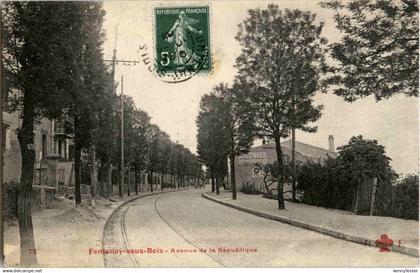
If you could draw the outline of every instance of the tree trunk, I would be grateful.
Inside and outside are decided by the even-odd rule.
[[[150,175],[150,179],[149,179],[151,187],[151,192],[153,192],[153,172],[151,172]]]
[[[139,191],[140,193],[143,192],[144,186],[143,186],[145,181],[143,181],[147,179],[147,174],[143,175],[144,174],[140,173],[140,187]],[[146,180],[146,184],[147,186],[147,182]]]
[[[235,177],[235,156],[236,155],[232,154],[230,160],[230,165],[231,179],[232,195],[232,199],[235,200],[237,199],[236,180]]]
[[[164,174],[162,171],[161,178],[161,191],[165,190],[164,189]]]
[[[135,171],[134,183],[135,189],[135,194],[138,195],[138,181],[137,183],[138,179],[138,173],[139,172]]]
[[[82,148],[76,136],[75,141],[74,156],[75,176],[75,204],[78,205],[81,203],[81,188],[80,190],[81,182],[81,152]],[[74,118],[74,122],[75,130],[77,127],[78,121],[78,118]],[[77,130],[76,133],[77,135]]]
[[[283,195],[283,155],[281,146],[280,141],[280,137],[276,137],[275,140],[275,144],[277,159],[278,165],[277,163],[279,176],[277,185],[278,197],[278,205],[279,209],[285,209],[285,207]]]
[[[34,116],[35,116],[33,103],[29,95],[24,95],[23,118],[22,126],[18,134],[18,138],[20,146],[22,162],[21,165],[21,179],[19,187],[18,202],[17,212],[18,216],[20,238],[21,256],[20,261],[22,266],[31,267],[38,264],[34,236],[31,212],[32,204],[32,188],[35,158],[34,136],[33,132],[34,126]]]
[[[107,197],[109,197],[113,194],[112,177],[112,168],[113,168],[110,158],[106,166],[106,180],[107,190],[106,188]]]
[[[123,181],[122,176],[124,175],[120,175],[118,181],[118,183],[119,197],[121,197],[122,199],[123,195],[123,190],[122,179]],[[119,173],[122,174],[123,170],[122,171],[123,165],[122,167],[120,163]]]
[[[219,191],[220,185],[220,178],[218,177],[216,177],[216,194],[219,195],[220,195],[220,189]]]
[[[129,197],[131,193],[130,193],[131,177],[131,164],[128,164],[128,172],[127,187],[127,194]]]
[[[91,192],[93,200],[96,198],[97,192],[97,175],[96,156],[96,150],[95,146],[92,146],[91,149],[92,162],[91,163]]]
[[[292,154],[291,163],[292,171],[291,169],[292,187],[292,202],[296,202],[296,188],[295,169],[295,140],[296,142],[295,135],[295,130],[293,127],[292,132]]]
[[[211,184],[212,192],[215,192],[215,183],[214,172],[213,167],[210,167],[211,180]]]
[[[106,165],[106,160],[102,158],[100,158],[101,166],[98,170],[98,182],[100,186],[99,193],[100,196],[105,197],[107,196],[107,183],[106,170],[107,172]]]

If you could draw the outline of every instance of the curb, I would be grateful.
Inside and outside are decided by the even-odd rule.
[[[224,201],[218,199],[210,196],[205,193],[202,193],[202,197],[217,203],[239,210],[245,212],[264,218],[288,224],[316,232],[336,238],[348,241],[355,243],[373,247],[377,248],[376,244],[376,240],[371,239],[353,235],[346,234],[342,232],[311,224],[276,215],[265,213],[241,206]],[[418,249],[411,247],[404,246],[392,245],[390,250],[397,252],[416,257],[419,257],[419,253]]]
[[[116,213],[120,211],[123,206],[129,203],[142,198],[155,195],[174,192],[185,190],[185,188],[182,189],[178,189],[167,191],[161,191],[151,192],[147,194],[139,196],[134,197],[131,199],[126,200],[113,210],[109,217],[106,219],[103,230],[102,235],[102,249],[104,249],[104,243],[105,233],[109,225],[111,217],[112,219]],[[106,263],[105,259],[103,259],[104,265],[104,267],[106,267]]]

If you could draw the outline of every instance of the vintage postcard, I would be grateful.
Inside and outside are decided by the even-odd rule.
[[[6,268],[289,268],[403,268],[416,273],[419,265],[419,130],[418,93],[419,5],[417,0],[343,0],[199,1],[6,1],[1,2],[1,87],[2,210],[1,263]]]

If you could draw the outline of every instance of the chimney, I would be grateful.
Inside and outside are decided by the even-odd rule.
[[[333,152],[333,153],[335,152],[334,139],[333,135],[329,135],[328,139],[329,145],[329,152]]]

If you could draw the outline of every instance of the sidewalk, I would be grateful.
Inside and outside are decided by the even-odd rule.
[[[101,268],[104,266],[103,255],[89,255],[89,248],[98,249],[102,249],[102,239],[103,231],[106,221],[115,209],[132,199],[150,195],[150,192],[142,192],[137,195],[133,194],[129,197],[125,195],[123,199],[117,196],[112,196],[113,202],[103,198],[97,198],[94,208],[87,205],[86,199],[82,199],[82,205],[77,209],[67,200],[55,206],[61,208],[47,209],[33,212],[32,216],[34,229],[35,240],[38,262],[40,267],[88,267]],[[5,263],[5,267],[19,267],[20,259],[20,249],[19,228],[15,218],[13,221],[4,222],[4,241]],[[153,191],[153,194],[157,194],[162,193],[160,190]],[[165,190],[164,193],[169,192],[173,190]]]
[[[419,221],[407,220],[389,217],[369,216],[356,215],[350,212],[319,207],[299,203],[285,202],[286,210],[277,210],[277,200],[263,198],[262,195],[249,195],[238,192],[237,200],[232,200],[232,192],[221,192],[219,196],[214,193],[204,193],[203,197],[222,204],[262,217],[290,224],[318,232],[341,239],[377,247],[375,241],[380,238],[381,234],[386,234],[393,240],[394,244],[392,250],[407,254],[413,256],[418,256],[419,240]]]

